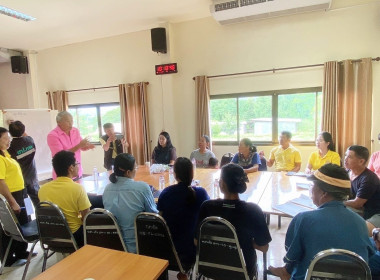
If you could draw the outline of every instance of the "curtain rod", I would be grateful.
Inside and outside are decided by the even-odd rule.
[[[93,91],[101,89],[117,88],[120,86],[116,85],[118,86],[110,86],[100,87],[88,88],[80,89],[70,90],[66,90],[67,93],[70,92],[84,91],[93,90]],[[148,85],[149,85],[149,82],[143,82]]]
[[[236,73],[223,74],[219,75],[208,76],[206,77],[210,79],[212,78],[216,78],[229,76],[233,76],[251,74],[262,73],[267,72],[271,72],[275,73],[277,71],[290,70],[297,69],[310,68],[317,67],[321,67],[325,65],[323,64],[316,64],[312,65],[308,65],[289,67],[281,68],[277,68],[262,70],[253,71]],[[377,58],[372,58],[372,61],[380,61],[380,57],[375,57]],[[361,62],[361,59],[357,59],[359,60],[352,60],[352,62]],[[195,77],[193,77],[193,80],[195,80]],[[342,63],[342,61],[338,62],[341,63]]]

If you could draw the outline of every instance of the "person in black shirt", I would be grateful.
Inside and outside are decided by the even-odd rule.
[[[106,134],[102,136],[101,135],[100,142],[104,151],[104,166],[107,170],[108,171],[112,171],[112,166],[114,165],[114,161],[117,155],[123,153],[123,146],[125,150],[128,149],[129,145],[125,140],[123,135],[119,133],[115,133],[114,129],[114,125],[111,123],[105,123],[103,126],[104,131]]]
[[[259,250],[263,252],[267,252],[271,238],[264,215],[260,207],[256,204],[252,203],[248,203],[239,199],[239,193],[245,192],[247,188],[245,180],[246,176],[242,167],[233,163],[222,166],[221,175],[219,182],[220,190],[224,195],[224,199],[210,200],[203,203],[201,207],[198,222],[198,228],[205,217],[214,216],[222,217],[227,220],[235,227],[239,241],[245,260],[248,274],[251,280],[257,273],[256,267],[257,259],[255,249]]]
[[[170,137],[170,136],[167,132],[163,131],[159,134],[159,138],[157,144],[157,145],[154,149],[152,155],[152,164],[168,164],[173,165],[177,157],[176,153],[176,149],[172,144]]]
[[[366,166],[366,164],[369,158],[369,150],[365,147],[356,145],[352,145],[347,149],[344,162],[345,167],[350,170],[349,174],[351,182],[351,187],[352,195],[351,199],[345,202],[346,206],[359,210],[363,209],[364,211],[363,215],[364,219],[368,219],[374,215],[380,213],[380,181],[376,174],[369,170]]]
[[[35,159],[36,147],[34,141],[32,137],[25,134],[25,125],[19,121],[15,121],[9,124],[9,132],[13,138],[10,145],[8,151],[12,158],[14,158],[19,164],[21,168],[24,180],[25,189],[35,207],[39,204],[38,193],[40,187],[38,182],[36,166]]]

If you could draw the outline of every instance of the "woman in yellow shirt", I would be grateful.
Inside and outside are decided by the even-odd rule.
[[[15,213],[21,226],[29,221],[25,210],[24,199],[24,182],[21,169],[17,161],[11,158],[10,154],[7,151],[10,145],[11,139],[7,129],[0,127],[0,192],[5,198]],[[27,250],[27,243],[13,240],[8,257],[4,266],[19,265],[25,264],[28,254]],[[0,254],[1,262],[3,262],[4,255],[10,239],[1,229],[0,234],[1,239]]]
[[[331,134],[328,132],[321,132],[318,136],[316,140],[316,146],[318,150],[312,153],[309,158],[307,166],[305,172],[309,174],[320,168],[323,165],[329,163],[335,164],[341,166],[341,160],[339,154],[335,152],[335,147],[332,138]]]

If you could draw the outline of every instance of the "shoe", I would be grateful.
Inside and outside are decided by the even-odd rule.
[[[14,256],[8,256],[8,257],[5,263],[5,267],[10,267],[15,263],[16,259]]]
[[[14,262],[11,266],[12,267],[17,267],[25,265],[27,261],[26,259],[18,259],[18,260]]]
[[[29,255],[30,252],[28,251],[26,251],[20,255],[16,255],[16,259],[27,259]],[[37,256],[38,253],[37,252],[33,252],[32,254],[32,258],[36,256]]]

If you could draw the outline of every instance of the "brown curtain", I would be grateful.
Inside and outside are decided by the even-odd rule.
[[[67,111],[68,109],[68,95],[66,91],[58,90],[60,91],[55,91],[51,93],[50,91],[46,93],[48,97],[48,105],[49,109],[61,111]]]
[[[372,58],[365,58],[358,62],[354,62],[351,60],[346,60],[341,63],[335,62],[325,62],[324,77],[322,121],[322,130],[329,131],[332,135],[336,143],[336,149],[342,158],[348,146],[355,144],[364,146],[371,149],[371,125],[372,103]]]
[[[196,143],[198,143],[199,138],[203,135],[211,136],[210,133],[209,117],[210,117],[209,113],[210,91],[209,84],[209,80],[207,76],[196,76],[195,79],[196,103]],[[211,147],[211,142],[210,145]]]
[[[147,98],[147,83],[141,82],[142,83],[126,84],[119,84],[119,93],[121,112],[121,120],[123,129],[129,144],[128,152],[134,156],[137,164],[141,165],[150,160],[151,153],[149,129],[149,124]]]

